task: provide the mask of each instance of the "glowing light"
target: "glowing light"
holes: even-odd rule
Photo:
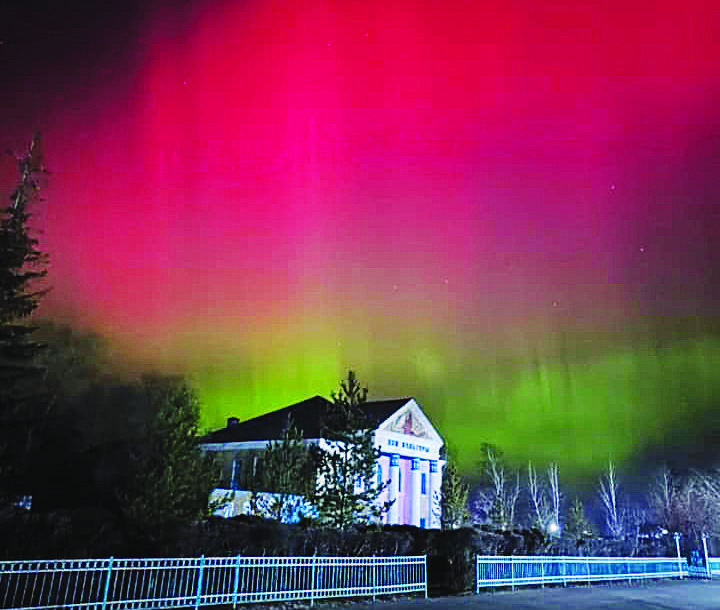
[[[222,426],[229,415],[248,417],[334,388],[349,366],[355,368],[375,399],[413,395],[458,453],[465,473],[476,469],[478,441],[495,442],[517,463],[557,461],[566,478],[592,474],[607,462],[701,446],[720,394],[720,347],[713,270],[720,267],[712,248],[717,228],[704,221],[720,187],[708,146],[718,120],[710,100],[719,97],[718,3],[655,1],[651,13],[624,3],[567,3],[568,10],[554,10],[543,0],[420,2],[415,11],[381,0],[308,1],[209,2],[204,12],[165,2],[149,7],[130,61],[119,57],[113,73],[130,75],[110,89],[105,77],[84,101],[74,101],[48,117],[47,152],[53,171],[43,229],[52,264],[46,312],[107,334],[117,349],[145,366],[191,375],[203,400],[205,426]]]

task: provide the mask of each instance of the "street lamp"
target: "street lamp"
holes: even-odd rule
[[[681,580],[683,577],[683,572],[681,560],[680,545],[679,541],[681,534],[675,531],[674,536],[676,545],[676,549],[678,561],[679,576]]]

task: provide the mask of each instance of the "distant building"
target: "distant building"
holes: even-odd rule
[[[445,461],[441,459],[442,439],[413,398],[366,402],[362,408],[375,428],[375,445],[381,451],[378,466],[377,479],[389,483],[378,502],[394,501],[381,520],[386,524],[405,524],[425,528],[440,528],[440,495],[442,471]],[[281,440],[290,420],[302,432],[306,443],[324,445],[321,435],[322,413],[333,405],[327,399],[317,396],[303,401],[246,421],[230,416],[226,427],[211,433],[202,445],[204,450],[218,454],[224,464],[224,481],[221,489],[216,490],[215,496],[220,497],[227,491],[235,491],[234,500],[224,508],[224,514],[228,516],[247,513],[250,481],[257,478],[262,464],[262,455],[269,441]],[[296,506],[296,517],[309,515],[309,508],[300,502]]]

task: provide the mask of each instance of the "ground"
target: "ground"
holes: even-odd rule
[[[699,581],[695,580],[647,582],[640,584],[619,584],[544,588],[531,588],[513,591],[484,592],[478,595],[432,598],[427,600],[420,598],[391,602],[382,605],[384,610],[576,610],[718,610],[720,606],[720,579],[710,581]],[[353,610],[378,610],[378,606],[370,602],[353,605]]]

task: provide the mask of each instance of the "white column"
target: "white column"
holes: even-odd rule
[[[442,475],[441,466],[437,460],[430,460],[430,471],[428,477],[428,527],[436,529],[441,527],[441,523],[439,515],[440,507]]]
[[[420,458],[412,458],[411,467],[411,483],[408,498],[411,503],[411,516],[410,514],[411,525],[419,527],[420,523],[421,484]]]
[[[390,482],[388,492],[388,499],[391,503],[388,513],[388,525],[398,524],[400,512],[400,495],[398,492],[398,484],[400,475],[399,470],[399,454],[392,454],[390,457]]]
[[[230,483],[230,489],[234,490],[238,490],[238,480],[239,476],[238,470],[239,470],[238,466],[240,465],[239,460],[237,456],[233,456],[232,463],[232,467]]]
[[[420,517],[422,521],[424,519],[425,528],[431,528],[431,499],[430,460],[426,459],[421,459],[420,466],[421,477],[420,494]],[[422,477],[425,477],[425,494],[422,493]]]

